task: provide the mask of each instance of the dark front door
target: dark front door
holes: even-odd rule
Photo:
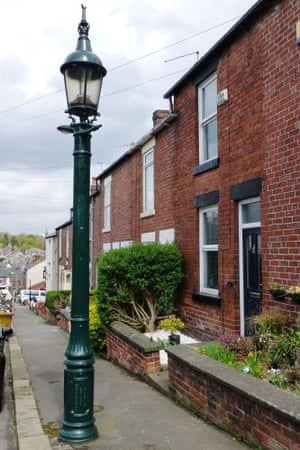
[[[261,270],[261,232],[260,228],[243,229],[243,245],[244,279],[244,317],[245,329],[244,331],[246,336],[253,334],[253,327],[251,319],[252,316],[261,313],[262,307],[262,293]]]

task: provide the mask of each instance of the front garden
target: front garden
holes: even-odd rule
[[[228,335],[224,335],[219,338],[218,342],[210,343],[200,347],[195,348],[195,350],[229,366],[255,377],[266,380],[282,389],[286,389],[300,396],[300,329],[298,324],[292,322],[289,316],[273,309],[272,311],[256,316],[253,320],[256,331],[254,337],[244,337]]]

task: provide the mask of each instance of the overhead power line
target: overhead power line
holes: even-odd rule
[[[175,46],[200,35],[208,32],[218,28],[231,22],[236,20],[241,16],[238,16],[233,18],[214,26],[201,31],[175,42],[163,47],[136,58],[114,67],[114,68],[109,69],[110,72],[124,67],[128,65],[154,55],[162,51]]]
[[[106,94],[103,95],[102,98],[122,93],[135,88],[138,87],[157,81],[161,79],[166,78],[171,76],[182,72],[186,70],[186,68],[175,72],[142,82],[113,92]],[[61,109],[57,109],[59,110],[55,110],[51,111],[38,115],[26,118],[16,122],[8,124],[0,125],[0,129],[3,128],[7,128],[21,124],[32,120],[39,119],[46,116],[59,112],[61,112]]]
[[[0,111],[0,114],[6,113],[24,106],[26,106],[33,103],[45,98],[56,94],[57,93],[61,92],[63,89],[63,88],[53,92],[37,97],[30,100],[26,102],[16,105]]]
[[[119,69],[139,61],[147,58],[167,49],[175,46],[182,43],[194,38],[200,35],[216,29],[238,19],[240,16],[235,17],[214,26],[198,32],[183,39],[177,41],[155,50],[123,63],[112,68],[108,69],[110,73],[111,72]],[[63,88],[52,92],[32,99],[26,102],[19,104],[13,106],[0,111],[0,114],[3,114],[19,108],[25,106],[29,105],[40,100],[45,98],[56,94],[63,91],[65,89]],[[117,91],[116,93],[123,92],[121,91]],[[106,94],[109,95],[114,95],[112,94]],[[4,125],[0,128],[5,127]],[[128,88],[124,90],[131,89]],[[46,114],[51,114],[51,112]],[[141,84],[136,86],[143,85]],[[147,83],[151,81],[146,82]]]

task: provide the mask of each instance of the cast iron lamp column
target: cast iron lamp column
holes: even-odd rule
[[[90,145],[91,133],[102,125],[92,125],[96,118],[102,82],[106,72],[101,61],[92,51],[88,36],[89,26],[86,20],[85,9],[82,5],[82,19],[78,27],[79,36],[76,50],[67,57],[61,68],[64,78],[68,107],[67,111],[72,121],[70,125],[57,127],[60,131],[74,134],[73,222],[72,281],[71,328],[68,346],[65,353],[64,390],[64,416],[60,433],[60,440],[65,442],[82,443],[93,439],[98,436],[93,410],[94,384],[94,358],[89,338],[89,212],[90,190],[90,160],[91,156]],[[78,122],[73,116],[78,116]]]

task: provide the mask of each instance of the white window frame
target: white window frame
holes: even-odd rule
[[[111,192],[112,176],[108,176],[108,177],[104,179],[104,183],[103,204],[103,232],[107,232],[111,230]]]
[[[143,181],[143,201],[142,212],[140,215],[141,218],[156,214],[154,206],[155,201],[154,197],[155,191],[154,181],[155,182],[155,151],[154,146],[155,148],[155,140],[151,139],[144,147],[142,151],[142,159]],[[146,179],[146,172],[151,169],[152,167],[152,189],[150,197],[153,199],[152,204],[147,204],[147,195],[146,188],[147,190]],[[148,156],[152,154],[152,160],[149,162],[146,161]]]
[[[205,236],[205,229],[204,214],[211,211],[216,211],[218,215],[218,205],[212,205],[214,206],[207,207],[199,210],[199,250],[200,256],[199,260],[200,264],[200,292],[205,293],[212,296],[219,296],[219,289],[214,289],[207,287],[207,277],[206,256],[207,252],[212,251],[218,253],[219,248],[218,244],[204,244]]]
[[[203,83],[198,86],[198,105],[199,127],[199,156],[200,164],[209,160],[217,158],[218,154],[218,136],[216,136],[217,142],[217,148],[216,155],[209,157],[209,155],[206,155],[206,151],[207,145],[205,140],[206,138],[206,134],[204,130],[207,125],[215,119],[217,123],[217,74],[213,74],[213,75],[206,79]],[[215,108],[213,112],[207,116],[203,117],[204,92],[205,88],[214,81],[216,84],[216,93]]]

